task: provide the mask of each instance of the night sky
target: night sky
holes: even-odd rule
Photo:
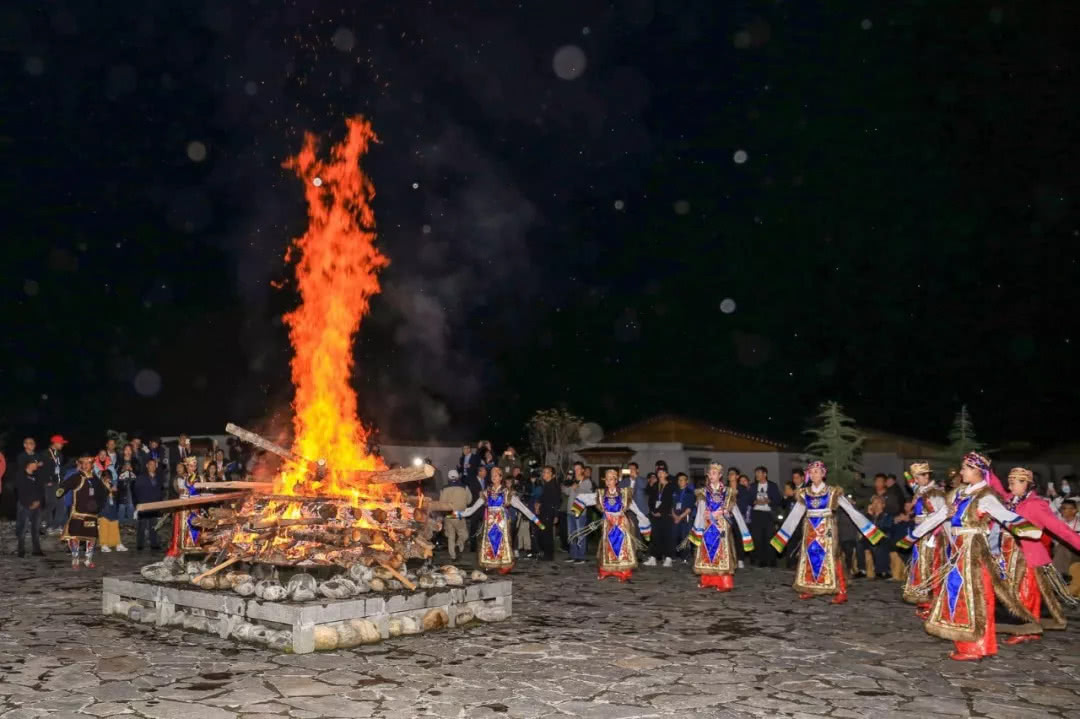
[[[960,403],[969,404],[979,436],[991,443],[1067,441],[1080,429],[1078,160],[1078,16],[1074,2],[729,2],[677,0],[474,2],[163,1],[110,3],[62,0],[9,4],[0,14],[5,76],[0,146],[4,158],[0,426],[10,458],[22,433],[59,431],[95,442],[107,428],[163,434],[220,431],[227,420],[257,426],[288,407],[290,349],[279,316],[296,302],[283,252],[306,224],[301,186],[280,162],[298,149],[305,129],[339,140],[348,114],[368,115],[382,141],[364,164],[375,184],[380,248],[392,261],[357,345],[357,380],[364,417],[388,437],[517,439],[532,410],[561,404],[609,429],[663,412],[686,414],[781,439],[795,439],[821,400],[837,399],[864,425],[941,441]]]

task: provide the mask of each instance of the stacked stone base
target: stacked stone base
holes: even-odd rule
[[[445,627],[459,627],[474,621],[489,622],[506,620],[512,613],[512,581],[503,579],[462,587],[448,587],[372,596],[360,599],[328,600],[322,599],[309,602],[273,602],[237,596],[234,592],[155,584],[138,577],[104,577],[103,582],[103,614],[162,627],[179,627],[216,634],[220,637],[259,643],[284,652],[304,653],[355,646],[401,635],[416,634]]]

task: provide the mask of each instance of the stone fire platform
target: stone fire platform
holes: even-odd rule
[[[102,611],[106,615],[159,626],[176,626],[216,634],[221,637],[263,644],[282,651],[300,654],[366,644],[396,636],[414,634],[444,627],[459,627],[474,621],[495,622],[507,619],[512,614],[512,582],[506,578],[462,587],[448,587],[368,596],[364,598],[302,602],[274,602],[238,596],[232,592],[205,590],[194,587],[154,584],[138,576],[104,577],[102,583]]]

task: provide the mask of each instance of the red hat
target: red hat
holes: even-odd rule
[[[63,445],[69,443],[61,434],[55,434],[50,439],[50,444],[54,444],[58,443]]]

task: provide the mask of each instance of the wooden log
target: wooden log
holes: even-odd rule
[[[193,486],[197,489],[210,489],[248,490],[260,492],[271,492],[273,489],[273,482],[235,481],[221,481],[219,482],[196,482]]]
[[[191,584],[198,584],[202,579],[213,575],[233,564],[240,561],[241,557],[233,557],[196,576],[191,579]]]
[[[218,502],[244,498],[248,495],[247,491],[209,495],[200,495],[191,497],[140,504],[136,507],[136,511],[143,512],[183,508],[212,504]]]
[[[426,464],[419,467],[407,467],[390,470],[357,470],[341,472],[348,479],[369,484],[397,484],[423,480],[432,477],[436,469],[431,465]]]
[[[380,561],[379,564],[381,566],[391,573],[395,578],[411,591],[416,590],[416,585],[387,562]]]
[[[290,451],[270,441],[255,433],[240,427],[232,423],[228,423],[225,428],[226,432],[243,440],[255,446],[277,455],[289,461],[307,468],[312,471],[320,472],[325,470],[326,462],[322,459],[316,461],[305,458]]]
[[[266,529],[274,527],[283,527],[321,525],[328,521],[320,517],[308,518],[291,518],[269,517],[271,518],[260,519],[250,522],[251,529]]]

